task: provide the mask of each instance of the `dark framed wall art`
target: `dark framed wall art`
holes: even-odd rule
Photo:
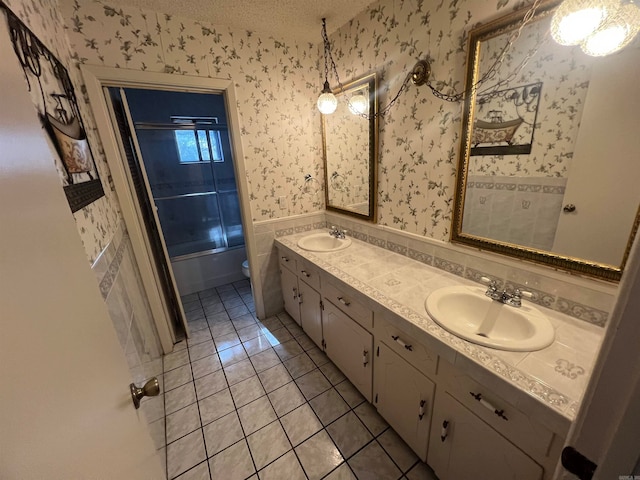
[[[104,193],[79,110],[76,96],[67,70],[55,56],[25,25],[4,3],[0,2],[0,6],[5,12],[8,25],[11,43],[24,73],[27,86],[32,95],[39,118],[57,154],[54,159],[71,211],[75,212],[99,199]]]

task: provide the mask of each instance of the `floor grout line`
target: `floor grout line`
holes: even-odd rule
[[[170,390],[174,390],[192,382],[195,395],[195,403],[197,404],[200,427],[205,454],[210,479],[214,479],[214,472],[211,472],[211,467],[209,461],[215,456],[220,454],[240,442],[244,441],[253,465],[254,473],[249,476],[258,475],[258,471],[254,456],[248,442],[248,437],[271,425],[277,421],[284,434],[291,448],[282,454],[270,461],[259,470],[262,471],[292,451],[306,478],[310,478],[306,470],[286,429],[282,420],[283,417],[305,406],[308,406],[322,428],[297,443],[298,447],[302,445],[314,436],[324,431],[334,446],[342,456],[343,462],[333,468],[321,478],[324,478],[330,475],[336,470],[346,464],[350,472],[357,478],[355,472],[349,463],[350,460],[356,457],[359,453],[370,445],[375,442],[398,469],[401,473],[399,478],[405,478],[408,473],[421,462],[418,458],[406,471],[401,468],[380,442],[378,439],[392,428],[388,425],[376,435],[358,414],[355,409],[368,402],[361,395],[353,385],[353,390],[358,393],[361,397],[358,403],[352,406],[347,399],[336,387],[345,382],[349,383],[349,380],[344,377],[338,382],[334,384],[325,371],[321,367],[332,363],[329,359],[320,365],[307,352],[317,348],[314,342],[310,342],[310,347],[305,349],[297,339],[305,336],[304,332],[300,330],[301,327],[290,318],[283,320],[280,316],[269,317],[278,319],[279,325],[272,329],[264,325],[255,315],[244,301],[243,296],[247,293],[241,293],[236,286],[232,284],[228,284],[233,290],[227,288],[202,298],[197,293],[197,299],[200,305],[200,309],[193,309],[192,311],[198,310],[202,312],[202,317],[198,316],[190,321],[193,322],[200,322],[204,320],[207,326],[199,329],[197,331],[209,330],[210,340],[206,339],[195,344],[190,344],[188,340],[184,340],[187,353],[188,363],[175,367],[170,370],[164,371],[164,360],[163,363],[163,375],[179,368],[189,365],[191,372],[191,380]],[[337,446],[328,429],[333,424],[350,413],[353,413],[357,419],[372,437],[346,458]],[[204,428],[232,413],[236,414],[243,435],[242,439],[228,446],[211,456],[209,456],[206,448],[207,444]],[[279,345],[295,340],[296,344],[303,350],[297,354],[284,359],[278,352],[270,340],[269,343],[270,346],[251,355],[250,354],[245,344],[261,336],[265,336],[264,329],[267,329],[269,332],[284,329],[291,337],[279,343]],[[238,413],[239,408],[243,408],[257,401],[262,400],[265,396],[276,416],[276,420],[270,422],[248,435]],[[332,420],[325,426],[310,402],[332,390],[335,390],[341,400],[347,405],[348,409],[336,418]],[[225,390],[228,390],[233,404],[234,410],[204,425],[200,408],[200,402],[213,395],[215,395]],[[292,382],[302,396],[304,400],[302,404],[287,412],[280,416],[276,411],[275,405],[270,396],[272,393],[291,384]],[[239,407],[232,392],[231,387],[239,384],[256,376],[264,394]],[[322,376],[329,384],[328,388],[308,399],[299,387],[297,380],[318,370]],[[195,381],[220,371],[224,376],[226,386],[225,388],[201,398],[198,396]],[[288,382],[267,393],[264,381],[260,374],[281,365],[290,377]],[[245,360],[249,361],[254,374],[247,378],[230,385],[226,369]],[[193,363],[196,361],[215,356],[220,364],[219,369],[201,376],[197,380],[194,376]],[[254,363],[251,359],[257,355],[268,351],[272,351],[278,359],[278,363],[258,372]],[[289,367],[293,368],[293,362],[288,362],[303,355],[309,358],[314,366],[312,370],[303,373],[294,378]],[[247,357],[227,365],[223,365],[220,353],[231,348],[237,347],[238,345],[242,346],[243,352]],[[191,360],[191,349],[196,346],[210,341],[213,343],[214,351],[211,355],[207,355],[194,361]],[[209,306],[216,304],[222,304],[222,310],[214,313],[208,315],[212,317],[221,313],[225,313],[227,319],[209,323],[209,318],[202,303],[205,299]],[[218,345],[214,338],[232,334],[236,335],[239,341],[238,344],[228,346],[218,351]],[[212,330],[214,324],[229,323],[232,330],[224,334],[214,336]],[[240,337],[240,332],[245,329],[252,328],[255,324],[260,327],[256,336],[247,339],[243,341]],[[234,320],[246,315],[251,315],[255,323],[238,328]],[[232,318],[229,310],[236,309],[241,306],[245,306],[249,312],[236,315]],[[168,449],[166,427],[168,415],[165,415],[165,449]],[[192,403],[171,413],[170,416],[180,411],[193,405]],[[178,476],[183,475],[187,472],[200,465],[201,461]],[[192,434],[195,430],[172,441],[171,443],[179,440],[187,435]],[[166,468],[168,473],[169,456],[167,454],[166,463]],[[243,303],[238,305],[234,298],[239,298]],[[211,302],[213,296],[217,296],[217,302]],[[231,291],[235,292],[235,296],[229,295]],[[223,301],[221,294],[226,297]],[[225,305],[225,300],[230,306]],[[370,406],[375,410],[375,405]],[[322,350],[317,350],[323,353]]]

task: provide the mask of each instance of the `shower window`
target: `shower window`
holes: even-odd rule
[[[211,121],[204,123],[197,119],[193,119],[188,123],[182,120],[185,117],[181,117],[179,122],[176,117],[171,117],[175,123],[184,125],[184,127],[175,130],[174,134],[178,151],[180,163],[185,164],[189,163],[210,162],[223,162],[224,158],[222,146],[222,142],[219,130],[206,129],[208,125],[217,125],[217,119],[211,119]]]

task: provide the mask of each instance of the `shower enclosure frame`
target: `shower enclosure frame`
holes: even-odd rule
[[[222,94],[225,99],[233,159],[248,260],[252,271],[256,271],[257,261],[254,230],[251,218],[249,191],[242,148],[235,90],[233,80],[174,75],[89,65],[80,65],[93,113],[119,200],[125,223],[131,239],[133,249],[163,348],[166,353],[172,351],[176,336],[172,323],[168,299],[163,290],[163,280],[151,255],[151,242],[147,235],[140,205],[130,183],[127,163],[121,152],[118,141],[119,133],[114,129],[109,112],[109,106],[103,92],[103,87],[137,88],[195,93]],[[262,299],[262,285],[259,276],[253,275],[251,279],[256,307],[256,316],[264,318],[264,305]],[[184,315],[181,310],[185,331],[189,334]],[[166,261],[171,264],[165,248],[164,254]],[[172,287],[178,293],[174,283]]]

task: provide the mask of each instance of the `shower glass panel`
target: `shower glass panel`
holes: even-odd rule
[[[244,245],[240,208],[223,103],[221,95],[171,92],[152,92],[155,98],[151,99],[148,91],[127,89],[126,93],[148,179],[169,254],[173,258],[205,252],[217,252]],[[212,101],[208,106],[203,96]]]

